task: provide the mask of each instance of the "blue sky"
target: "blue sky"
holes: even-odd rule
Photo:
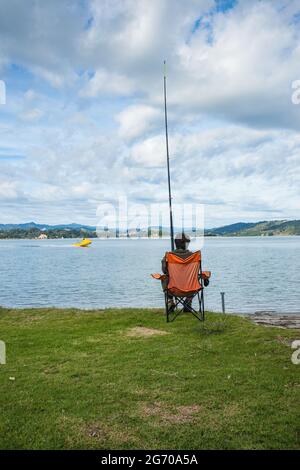
[[[42,1],[2,0],[0,6],[0,79],[6,84],[6,104],[0,104],[0,222],[24,222],[30,220],[47,223],[79,222],[97,224],[97,207],[107,201],[114,201],[120,196],[127,195],[129,202],[165,203],[167,196],[165,161],[162,75],[163,59],[167,59],[171,165],[174,202],[193,202],[205,205],[205,223],[208,227],[241,221],[299,218],[300,156],[300,106],[292,102],[292,83],[300,78],[299,1],[287,0],[236,1],[230,0],[121,0],[62,0]]]

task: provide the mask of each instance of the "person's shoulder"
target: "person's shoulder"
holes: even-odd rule
[[[194,253],[188,250],[178,249],[171,252],[178,256],[183,258],[187,258],[193,254]]]
[[[188,250],[186,250],[186,255],[189,256],[193,255],[195,252]]]

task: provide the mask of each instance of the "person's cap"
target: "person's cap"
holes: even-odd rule
[[[175,240],[182,240],[184,242],[188,243],[190,242],[190,238],[189,235],[184,233],[185,232],[180,232],[175,235]]]

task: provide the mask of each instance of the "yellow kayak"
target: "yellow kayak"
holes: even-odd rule
[[[73,246],[80,247],[86,247],[88,246],[93,242],[89,239],[83,239],[81,242],[73,244]]]

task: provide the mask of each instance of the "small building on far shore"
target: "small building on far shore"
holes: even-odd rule
[[[41,239],[47,239],[48,238],[47,235],[48,234],[42,233],[36,238]]]

